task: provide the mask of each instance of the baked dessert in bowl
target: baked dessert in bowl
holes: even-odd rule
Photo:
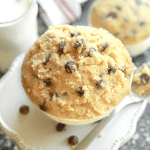
[[[90,9],[89,16],[89,22],[90,26],[98,28],[103,28],[107,30],[111,33],[116,37],[120,39],[126,47],[132,57],[138,56],[148,49],[150,46],[150,18],[148,17],[150,13],[150,1],[148,0],[112,0],[96,0]]]
[[[63,123],[76,125],[94,122],[107,116],[122,100],[125,96],[129,94],[131,89],[130,82],[131,75],[133,71],[133,65],[128,52],[120,40],[116,38],[106,30],[102,29],[90,28],[79,26],[75,27],[68,25],[61,25],[59,26],[49,27],[49,29],[38,39],[27,53],[23,62],[21,71],[22,75],[22,84],[26,93],[29,98],[37,107],[51,118],[59,122]]]

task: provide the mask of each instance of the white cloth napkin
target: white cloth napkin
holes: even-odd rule
[[[83,0],[82,1],[80,0],[38,0],[38,3],[40,7],[39,12],[39,13],[47,26],[51,26],[63,24],[69,24],[73,22],[78,18],[80,17],[82,12],[81,8],[81,4]]]

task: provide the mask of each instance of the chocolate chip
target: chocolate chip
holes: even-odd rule
[[[113,73],[117,72],[116,71],[116,68],[114,67],[108,67],[108,74]]]
[[[73,47],[77,49],[78,47],[82,45],[84,48],[85,43],[84,39],[80,39],[80,40],[75,42],[74,44],[73,42]]]
[[[28,114],[29,112],[29,107],[26,105],[22,105],[20,108],[20,113],[24,115]]]
[[[43,63],[45,66],[51,57],[51,54],[48,54],[46,58],[44,58]]]
[[[58,123],[56,127],[56,129],[58,132],[62,132],[62,131],[66,130],[66,125],[61,123]]]
[[[147,24],[143,21],[138,24],[142,27],[143,27]]]
[[[73,61],[68,61],[65,65],[65,69],[67,73],[74,73],[75,72],[77,67],[75,62]]]
[[[105,82],[102,80],[98,81],[96,84],[96,88],[99,89],[103,88],[103,85],[101,85]]]
[[[34,75],[34,78],[38,78],[38,75]]]
[[[67,96],[67,92],[66,92],[62,94],[64,95],[62,96]]]
[[[54,93],[50,93],[50,99],[51,101],[54,95]]]
[[[96,49],[92,47],[90,47],[88,52],[88,56],[91,57],[91,54],[94,52],[96,52]]]
[[[43,111],[47,111],[47,106],[46,108],[45,103],[44,103],[40,105],[40,109]]]
[[[44,83],[47,84],[45,85],[49,87],[53,85],[50,78],[46,79],[44,79]]]
[[[74,136],[70,136],[68,139],[68,143],[71,145],[76,145],[78,142],[78,137],[73,135]]]
[[[122,6],[120,5],[116,5],[116,9],[119,10],[123,9],[122,8]]]
[[[62,54],[64,49],[66,45],[67,44],[63,41],[60,42],[60,43],[58,52],[60,56]]]
[[[109,45],[108,43],[104,43],[102,47],[103,48],[102,51],[103,53],[105,50]]]
[[[149,76],[146,74],[142,74],[140,77],[142,83],[144,84],[148,83],[149,79]]]
[[[75,36],[76,37],[80,35],[80,33],[78,32],[73,32],[69,34],[72,36],[70,37],[74,37]]]
[[[106,16],[108,17],[117,18],[117,17],[116,13],[112,12],[111,12]]]
[[[77,93],[80,97],[83,96],[84,92],[82,89],[82,87],[79,87],[79,90],[75,92],[77,92]]]

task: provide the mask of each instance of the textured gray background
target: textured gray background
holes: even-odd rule
[[[144,113],[140,119],[137,125],[137,128],[135,134],[132,139],[122,146],[119,150],[150,150],[150,112],[150,104],[148,104]],[[88,15],[89,9],[91,5],[93,2],[93,0],[90,0],[83,4],[82,6],[82,16],[75,22],[71,25],[88,25]],[[18,149],[16,145],[11,141],[9,137],[5,136],[0,130],[0,150],[16,150]],[[134,62],[136,66],[139,66],[145,62],[146,62],[150,61],[150,49],[143,54],[137,57],[133,58],[133,62]],[[38,17],[38,29],[39,35],[43,34],[47,29],[47,28],[41,19],[39,15]],[[0,72],[0,76],[2,75]]]

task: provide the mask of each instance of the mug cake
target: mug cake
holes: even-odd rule
[[[91,26],[98,28],[103,28],[107,30],[122,41],[126,47],[130,54],[133,57],[141,54],[150,47],[150,18],[148,17],[150,13],[150,1],[148,0],[100,0],[96,0],[93,4],[90,10],[89,18],[89,22]]]
[[[58,25],[60,26],[49,27],[49,29],[38,39],[27,53],[23,62],[21,72],[22,84],[25,91],[30,100],[42,111],[54,119],[59,118],[60,122],[64,123],[64,120],[69,120],[67,124],[74,124],[74,120],[78,122],[77,124],[86,124],[86,121],[94,122],[96,117],[97,121],[101,116],[114,109],[131,90],[130,81],[131,75],[133,71],[133,65],[128,52],[122,42],[107,31],[101,28],[99,29],[79,26],[75,27],[68,25]]]

